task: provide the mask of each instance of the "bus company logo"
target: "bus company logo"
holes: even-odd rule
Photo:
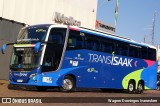
[[[138,61],[135,61],[134,64],[135,67],[137,67],[137,65]]]
[[[27,73],[23,73],[21,72],[19,73],[14,73],[14,76],[25,77],[27,77]]]
[[[115,56],[114,55],[112,56],[108,56],[93,54],[89,53],[88,56],[89,54],[89,62],[91,62],[102,63],[103,65],[103,63],[113,65],[117,65],[118,66],[119,65],[128,67],[132,67],[131,61],[132,63],[133,59],[124,58]]]

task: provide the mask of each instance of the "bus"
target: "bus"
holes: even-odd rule
[[[58,87],[62,91],[67,92],[71,92],[79,88],[96,88],[101,89],[104,91],[107,89],[121,89],[126,90],[130,93],[142,93],[146,89],[156,89],[157,75],[157,71],[158,63],[156,57],[156,48],[150,45],[136,42],[134,40],[113,34],[80,27],[64,25],[42,24],[38,25],[34,25],[22,28],[18,34],[16,42],[12,43],[4,44],[1,49],[1,50],[4,55],[7,45],[13,45],[13,50],[10,63],[9,77],[10,85],[14,85],[35,86],[39,90],[46,90],[50,87]]]

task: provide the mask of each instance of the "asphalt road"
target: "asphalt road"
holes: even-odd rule
[[[35,89],[29,90],[25,88],[18,88],[15,90],[10,90],[7,88],[8,82],[0,81],[0,97],[12,97],[12,99],[18,97],[25,97],[22,99],[32,98],[32,96],[35,100],[35,98],[39,99],[38,98],[48,97],[46,98],[51,100],[49,101],[53,103],[44,103],[40,104],[40,102],[38,105],[42,106],[43,105],[59,106],[63,105],[72,106],[92,106],[99,105],[97,106],[104,105],[102,106],[110,105],[114,106],[115,105],[129,106],[130,105],[145,105],[152,106],[159,105],[159,103],[122,103],[120,100],[120,103],[113,103],[114,101],[113,102],[114,98],[115,100],[119,98],[121,99],[134,99],[131,97],[138,97],[138,99],[141,98],[147,97],[152,99],[152,97],[156,97],[160,99],[160,91],[154,90],[145,91],[143,94],[130,94],[120,91],[112,91],[102,92],[101,90],[97,89],[79,89],[76,91],[71,93],[59,92],[59,90],[57,89],[50,89],[46,91],[42,92],[38,91]],[[107,99],[112,99],[112,101],[112,103],[106,103],[101,102],[101,101],[106,98]],[[17,105],[21,106],[22,104],[18,104],[14,101],[16,104],[7,104],[1,103],[0,106],[3,105]],[[70,100],[72,102],[70,103],[66,103],[66,100]],[[37,104],[23,104],[24,105],[33,105],[35,106]],[[58,101],[64,101],[61,103],[55,103]],[[73,102],[77,102],[77,99],[74,98],[78,98],[78,104]],[[116,98],[117,96],[118,98]],[[44,99],[43,101],[45,101]],[[53,98],[50,98],[51,97]]]

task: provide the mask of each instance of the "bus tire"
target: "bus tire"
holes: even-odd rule
[[[132,79],[130,82],[129,80],[127,91],[129,91],[127,92],[131,94],[135,93],[135,83]]]
[[[14,86],[10,84],[7,85],[9,86],[7,86],[9,90],[14,90]]]
[[[143,93],[144,89],[144,85],[140,80],[137,87],[136,93],[140,94]]]
[[[60,87],[60,91],[66,92],[70,92],[75,91],[75,89],[76,87],[74,78],[70,76],[65,76],[63,80],[63,83],[61,89]]]
[[[160,90],[160,86],[156,86],[158,87],[155,89]]]

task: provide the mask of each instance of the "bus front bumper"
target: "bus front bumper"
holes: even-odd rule
[[[9,84],[11,85],[15,85],[30,86],[49,86],[56,87],[61,86],[62,83],[58,83],[62,81],[57,80],[57,78],[47,76],[43,76],[40,74],[38,75],[37,75],[31,78],[30,79],[29,77],[27,82],[24,81],[27,80],[22,78],[14,79],[14,78],[10,76],[9,80],[10,78]]]

